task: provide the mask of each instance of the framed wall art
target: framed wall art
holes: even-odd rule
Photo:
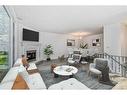
[[[93,39],[92,42],[92,46],[99,46],[97,47],[101,46],[101,39],[99,38],[95,39]]]
[[[75,46],[75,40],[73,39],[67,39],[67,46]]]

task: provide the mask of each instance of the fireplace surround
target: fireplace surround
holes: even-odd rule
[[[32,62],[33,61],[38,61],[42,59],[40,59],[40,55],[41,49],[40,51],[41,45],[41,44],[37,42],[28,42],[25,41],[21,42],[21,48],[20,46],[21,52],[19,49],[20,54],[19,52],[19,58],[22,54],[26,55],[27,58],[28,56],[28,61]]]
[[[28,59],[26,60],[31,61],[36,61],[36,50],[28,50],[27,52],[26,50],[26,55]]]

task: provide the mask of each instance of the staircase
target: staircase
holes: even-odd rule
[[[122,56],[110,55],[106,53],[102,53],[104,54],[95,54],[95,57],[98,58],[104,58],[108,59],[109,63],[109,67],[112,74],[113,73],[119,75],[123,77],[127,77],[127,67],[125,66],[124,65],[125,62],[127,62],[127,57],[126,56]]]

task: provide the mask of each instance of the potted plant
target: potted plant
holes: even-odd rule
[[[88,44],[81,43],[80,46],[80,48],[85,49],[89,48],[88,47]]]
[[[47,61],[51,60],[50,55],[53,54],[52,46],[51,45],[47,45],[45,49],[44,47],[44,53],[47,57]]]

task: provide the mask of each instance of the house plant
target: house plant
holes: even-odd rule
[[[88,44],[81,43],[80,46],[80,48],[85,49],[89,48],[88,47]]]
[[[44,49],[44,53],[47,57],[47,61],[51,60],[50,55],[53,54],[52,46],[51,45],[47,45]]]
[[[0,65],[5,65],[7,63],[8,59],[8,53],[5,51],[0,51]]]

